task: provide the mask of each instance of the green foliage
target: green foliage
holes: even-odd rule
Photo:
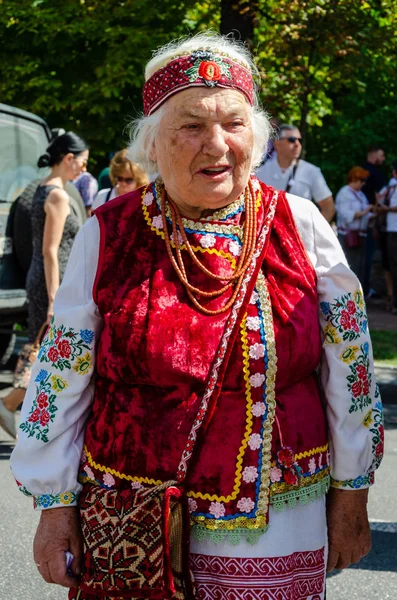
[[[386,364],[397,365],[397,331],[371,330],[371,337],[373,346],[374,360],[379,363],[381,362]]]
[[[232,6],[236,13],[235,29],[239,30],[239,16],[246,18],[248,10],[253,19],[254,37],[249,41],[255,56],[260,76],[259,84],[262,101],[271,115],[299,125],[306,139],[306,158],[322,168],[334,193],[341,186],[350,167],[363,161],[367,146],[374,143],[383,144],[391,159],[397,158],[397,142],[394,133],[397,129],[396,90],[397,18],[393,0],[254,0],[237,0],[231,5],[229,0],[199,1],[173,0],[34,0],[0,0],[0,34],[2,41],[2,59],[0,63],[0,97],[2,101],[36,113],[45,118],[51,126],[70,128],[86,137],[99,161],[111,150],[121,148],[128,139],[126,124],[141,111],[141,92],[144,66],[155,48],[176,37],[210,28],[220,30],[222,9]]]
[[[71,0],[8,0],[1,2],[0,37],[2,41],[2,59],[0,63],[0,97],[3,102],[31,111],[45,118],[51,126],[74,130],[84,136],[90,144],[97,158],[125,146],[128,136],[125,130],[130,120],[142,110],[141,92],[143,81],[143,69],[153,50],[171,39],[189,31],[183,21],[188,7],[195,3],[175,0]]]

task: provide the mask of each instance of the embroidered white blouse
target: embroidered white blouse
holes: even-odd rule
[[[11,467],[22,493],[34,496],[36,509],[76,505],[82,485],[76,480],[83,446],[85,422],[93,399],[94,381],[92,377],[95,358],[95,343],[101,332],[102,321],[92,295],[98,260],[100,231],[96,216],[88,220],[76,238],[65,275],[54,302],[54,323],[43,342],[39,356],[34,366],[22,410],[18,441],[11,458]],[[373,370],[372,352],[363,297],[358,279],[350,269],[334,232],[312,202],[289,194],[288,199],[299,233],[316,273],[319,299],[319,317],[323,333],[323,356],[320,374],[326,400],[330,439],[331,482],[334,486],[349,489],[365,488],[373,483],[373,473],[381,462],[383,434],[382,410]]]

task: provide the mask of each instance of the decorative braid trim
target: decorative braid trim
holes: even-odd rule
[[[275,511],[280,512],[287,508],[295,508],[298,502],[303,505],[307,504],[309,501],[313,502],[326,494],[330,485],[330,477],[328,476],[322,480],[308,487],[299,489],[282,494],[276,495],[271,497],[271,504]]]
[[[238,545],[240,542],[245,541],[251,545],[254,545],[258,543],[259,539],[268,529],[268,525],[264,527],[255,529],[246,529],[248,528],[229,530],[210,530],[195,524],[191,529],[191,537],[198,541],[209,541],[216,544],[225,543],[225,542],[231,545]]]
[[[277,370],[277,361],[271,301],[267,288],[265,277],[261,271],[258,273],[257,287],[265,332],[268,361],[266,373],[266,399],[268,410],[267,416],[263,426],[262,461],[257,515],[267,515],[269,506],[270,486],[271,453],[272,439],[272,433],[276,407],[275,385]]]
[[[330,475],[330,468],[331,467],[327,466],[317,473],[312,475],[301,477],[299,483],[299,488],[307,488],[319,482],[325,478]],[[276,482],[271,484],[270,488],[270,492],[272,496],[277,496],[282,494],[286,494],[290,492],[295,492],[296,487],[289,484]]]

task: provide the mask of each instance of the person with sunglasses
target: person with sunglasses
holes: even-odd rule
[[[319,168],[312,164],[300,158],[302,151],[302,139],[299,129],[292,125],[283,124],[278,128],[277,137],[274,141],[275,151],[271,159],[266,161],[256,172],[257,177],[265,183],[279,190],[283,190],[300,197],[306,198],[316,203],[327,221],[331,222],[335,212],[333,196]]]
[[[141,169],[139,165],[131,161],[127,155],[127,149],[123,149],[115,154],[112,159],[110,165],[110,177],[113,187],[104,189],[99,191],[94,201],[92,208],[94,210],[103,204],[116,197],[129,193],[142,186],[148,184],[148,179],[145,172]]]

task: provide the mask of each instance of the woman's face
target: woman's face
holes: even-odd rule
[[[116,181],[116,192],[117,196],[125,194],[131,192],[135,190],[137,186],[136,182],[133,177],[131,170],[129,168],[125,168],[124,170],[119,172],[117,176],[115,177]]]
[[[72,155],[73,157],[70,164],[72,171],[73,177],[70,179],[74,179],[79,176],[82,172],[86,171],[89,156],[89,152],[90,151],[86,150],[75,156]]]
[[[220,208],[233,202],[244,190],[250,176],[253,146],[253,135],[251,117],[251,109],[244,96],[239,91],[219,88],[213,89],[199,87],[187,89],[171,97],[164,105],[164,113],[154,145],[151,156],[156,163],[168,194],[178,205],[185,216],[198,217],[203,210]]]

